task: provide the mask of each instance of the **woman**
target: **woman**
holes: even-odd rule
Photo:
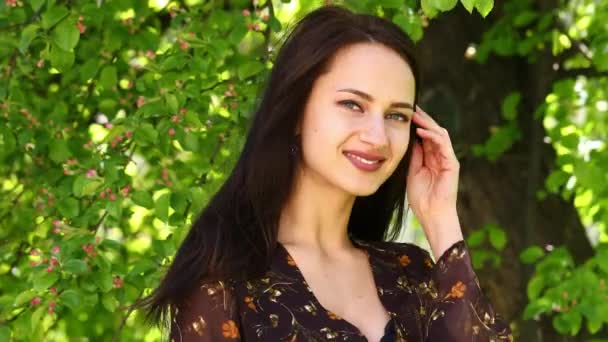
[[[378,17],[354,14],[342,8],[329,6],[311,12],[299,22],[280,50],[235,169],[192,226],[160,286],[144,302],[154,319],[170,318],[170,338],[175,341],[213,341],[236,340],[259,341],[467,341],[511,340],[509,328],[496,314],[480,290],[461,231],[456,211],[459,164],[455,157],[447,131],[416,105],[418,76],[410,41],[397,26]],[[406,196],[427,237],[437,264],[426,251],[410,243],[384,242],[398,236]]]

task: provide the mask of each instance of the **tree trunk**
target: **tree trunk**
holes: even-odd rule
[[[519,252],[531,245],[566,245],[578,263],[593,255],[593,250],[573,205],[554,195],[547,196],[544,200],[537,200],[536,192],[544,188],[544,181],[554,165],[555,154],[551,145],[543,142],[544,132],[541,121],[533,118],[534,111],[544,100],[558,74],[552,69],[553,59],[550,51],[541,52],[536,64],[528,64],[524,58],[491,56],[483,66],[464,57],[467,46],[481,42],[482,33],[490,27],[500,13],[499,3],[493,14],[484,20],[477,13],[470,15],[461,7],[431,21],[419,46],[422,79],[421,106],[448,130],[461,164],[458,210],[465,235],[485,224],[494,223],[504,228],[508,236],[508,242],[503,254],[500,270],[486,266],[477,272],[485,292],[491,299],[496,310],[513,323],[515,339],[521,341],[563,341],[563,337],[555,332],[549,318],[539,322],[522,320],[522,313],[527,303],[526,286],[533,269],[519,263]],[[519,108],[518,122],[523,138],[494,163],[474,156],[471,150],[473,144],[483,143],[490,135],[490,127],[502,124],[501,105],[504,98],[513,91],[521,91],[522,99]]]

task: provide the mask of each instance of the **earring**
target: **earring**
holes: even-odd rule
[[[290,151],[290,152],[292,156],[296,156],[298,152],[299,148],[299,146],[298,145],[301,137],[300,134],[298,134],[294,136],[295,140],[295,142],[291,144]]]
[[[290,151],[292,156],[296,156],[298,151],[298,147],[295,143],[291,145]]]

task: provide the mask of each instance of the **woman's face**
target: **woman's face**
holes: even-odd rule
[[[303,118],[300,129],[302,148],[303,167],[305,174],[320,182],[340,189],[356,196],[366,196],[375,193],[394,171],[408,148],[409,136],[415,93],[415,82],[413,74],[407,62],[396,52],[378,43],[359,43],[340,49],[334,57],[328,72],[319,77],[314,84],[303,114]]]

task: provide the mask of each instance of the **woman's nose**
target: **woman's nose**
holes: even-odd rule
[[[384,120],[381,116],[379,119],[375,116],[367,122],[360,135],[361,140],[377,147],[378,148],[388,145],[388,137],[386,133],[386,129]]]

